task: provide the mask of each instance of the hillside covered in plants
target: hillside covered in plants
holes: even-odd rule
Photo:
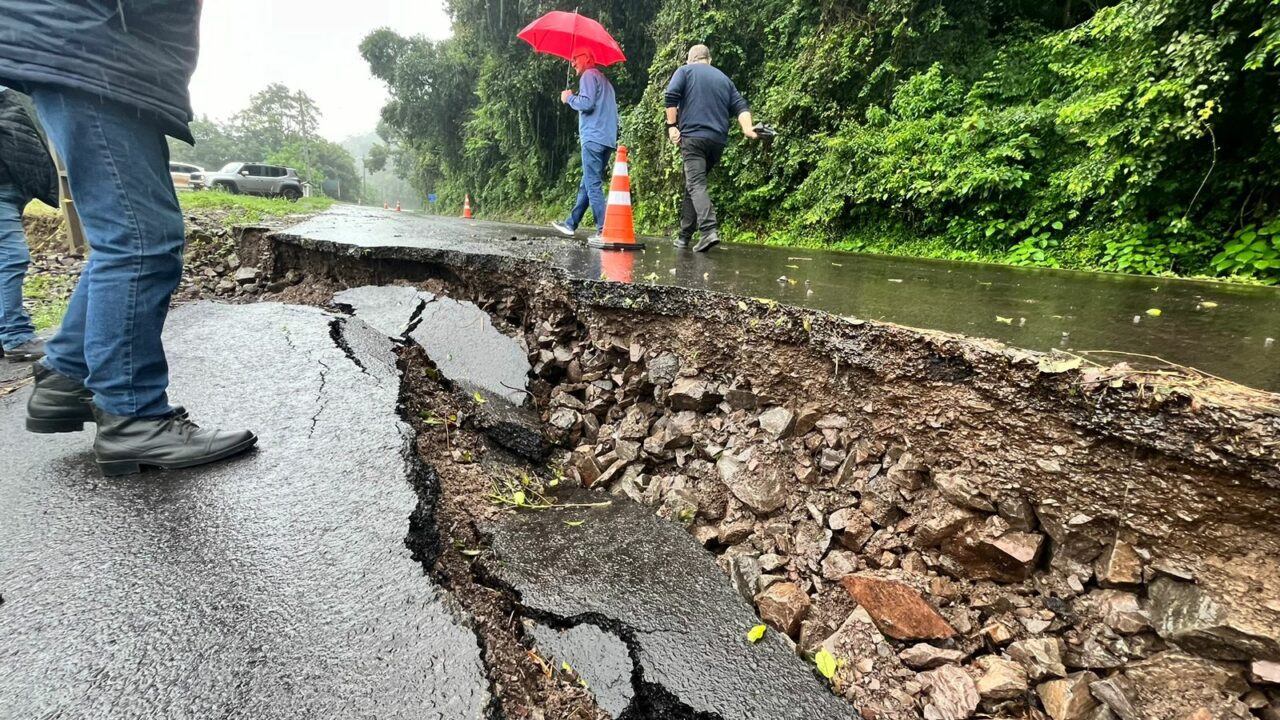
[[[734,139],[712,187],[730,239],[1032,265],[1154,274],[1207,275],[1280,283],[1280,0],[868,0],[812,2],[805,0],[582,0],[577,8],[610,28],[630,60],[606,70],[618,90],[640,230],[661,234],[674,228],[682,176],[676,150],[665,142],[661,92],[691,44],[705,42],[751,102],[757,118],[778,127],[781,136],[769,147]],[[545,1],[450,0],[454,36],[438,43],[379,29],[361,47],[374,73],[392,89],[381,130],[394,149],[396,166],[421,192],[437,192],[447,208],[468,193],[484,216],[541,219],[564,215],[578,181],[576,118],[557,98],[568,79],[566,62],[534,54],[516,35],[526,23],[557,6]]]

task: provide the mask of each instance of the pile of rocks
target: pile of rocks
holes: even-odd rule
[[[266,293],[277,293],[302,282],[302,274],[292,270],[282,279],[270,280],[260,268],[244,265],[236,252],[239,239],[236,232],[224,227],[206,228],[199,224],[200,218],[191,215],[188,219],[186,258],[184,274],[177,296],[181,299],[209,298],[213,297],[226,299],[241,298],[251,299]]]
[[[959,458],[934,458],[898,438],[877,436],[872,402],[837,408],[835,401],[779,398],[741,378],[708,375],[690,358],[646,345],[642,338],[589,334],[568,314],[542,321],[526,337],[552,442],[566,448],[566,470],[579,484],[656,506],[658,514],[686,524],[699,541],[716,553],[734,585],[773,629],[789,637],[803,655],[825,649],[841,660],[832,684],[868,718],[958,720],[977,716],[1063,720],[1171,720],[1280,719],[1280,628],[1215,592],[1170,558],[1161,558],[1109,519],[1091,518],[1010,487],[993,488]],[[1057,462],[1050,456],[1037,462],[1049,472]]]

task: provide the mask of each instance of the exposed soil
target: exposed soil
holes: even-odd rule
[[[404,378],[401,412],[417,431],[416,449],[426,468],[417,489],[423,501],[414,515],[406,542],[430,575],[452,594],[472,619],[495,696],[499,703],[494,716],[506,720],[607,720],[590,694],[575,679],[536,654],[524,634],[523,616],[510,592],[483,581],[476,565],[487,544],[476,525],[503,512],[492,498],[495,474],[519,474],[524,470],[512,459],[508,467],[471,427],[466,399],[445,385],[431,362],[417,345],[408,345],[401,353],[400,367]]]

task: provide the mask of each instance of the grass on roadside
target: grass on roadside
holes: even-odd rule
[[[70,296],[75,284],[74,279],[68,276],[42,275],[28,275],[24,283],[23,294],[37,332],[41,332],[58,326],[65,314]]]
[[[321,212],[332,206],[335,201],[326,197],[307,197],[292,203],[283,199],[231,194],[224,192],[212,191],[184,192],[179,194],[179,200],[185,212],[198,211],[226,211],[226,224],[246,224],[257,223],[269,218],[278,218],[298,214],[309,214]]]

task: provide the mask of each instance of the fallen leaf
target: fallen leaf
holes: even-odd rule
[[[837,668],[836,658],[829,652],[824,649],[819,651],[814,657],[814,661],[820,673],[827,679],[832,679],[835,675]]]
[[[586,521],[565,521],[565,523],[568,527],[575,528],[582,526]]]
[[[1147,315],[1154,317],[1159,317],[1162,315],[1162,311],[1157,308],[1152,308],[1147,311]]]
[[[527,499],[527,494],[523,491],[517,491],[512,498],[513,502],[518,506],[525,506]]]
[[[1058,374],[1078,369],[1082,366],[1083,361],[1079,358],[1054,359],[1046,356],[1039,361],[1039,368],[1040,372],[1050,374]]]
[[[1200,307],[1204,309],[1214,309],[1219,307],[1218,303],[1209,301],[1205,301],[1200,303]]]
[[[749,641],[753,644],[760,642],[767,632],[767,626],[762,624],[754,627],[748,632],[747,637]]]
[[[479,391],[476,391],[473,397],[476,403],[482,405],[487,403],[487,400],[483,397]]]
[[[997,316],[996,318],[996,322],[1008,325],[1012,325],[1013,321],[1012,318]]]

